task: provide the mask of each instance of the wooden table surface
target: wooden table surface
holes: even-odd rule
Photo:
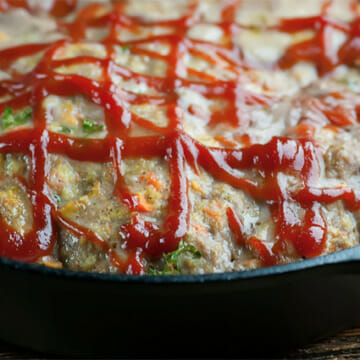
[[[327,339],[323,341],[298,350],[288,354],[283,354],[285,355],[278,359],[310,359],[319,360],[340,359],[338,360],[347,359],[360,359],[360,328],[346,331],[341,333],[336,336]],[[47,356],[30,352],[26,350],[16,348],[12,346],[0,342],[0,359],[37,359],[41,360],[50,359],[60,359],[57,357],[51,356]]]

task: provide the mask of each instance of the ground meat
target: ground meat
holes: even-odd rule
[[[284,0],[252,1],[175,0],[79,1],[68,13],[52,15],[53,0],[30,0],[17,4],[3,0],[0,9],[0,64],[0,235],[10,233],[25,239],[41,223],[34,215],[44,202],[41,215],[48,214],[51,220],[44,228],[51,228],[56,239],[46,251],[39,250],[39,258],[25,259],[52,267],[85,271],[136,274],[199,274],[247,270],[270,265],[283,264],[337,251],[359,244],[360,218],[360,73],[355,62],[357,55],[346,56],[346,45],[353,35],[352,21],[360,15],[352,1],[334,0],[325,7],[322,0],[305,0],[297,4]],[[345,193],[330,200],[316,194],[329,190]],[[305,28],[291,22],[292,17],[307,17]],[[325,28],[328,40],[323,50],[320,34]],[[333,26],[334,20],[345,26]],[[6,254],[0,246],[0,256]]]
[[[325,253],[329,253],[341,250],[358,245],[359,241],[359,230],[355,219],[353,214],[345,208],[343,202],[337,202],[327,206],[324,212],[328,226],[327,231],[327,245]]]
[[[324,158],[326,174],[329,178],[337,178],[346,182],[352,177],[360,177],[360,152],[356,150],[360,148],[360,141],[359,137],[360,133],[360,127],[356,125],[341,133],[335,135],[325,153]]]
[[[66,230],[61,230],[60,240],[58,244],[57,257],[64,266],[62,267],[76,270],[98,272],[116,272],[116,268],[112,267],[106,254],[99,246],[95,245],[83,237],[78,237]]]

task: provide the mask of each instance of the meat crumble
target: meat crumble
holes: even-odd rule
[[[298,261],[359,245],[360,215],[360,9],[357,1],[283,0],[230,1],[226,0],[129,0],[125,1],[55,0],[1,0],[0,9],[0,256],[53,267],[84,271],[133,274],[199,274],[238,271]]]

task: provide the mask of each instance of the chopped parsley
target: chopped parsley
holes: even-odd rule
[[[1,125],[3,129],[5,129],[9,127],[26,124],[30,119],[32,115],[32,110],[31,108],[27,108],[21,111],[15,115],[14,116],[13,111],[10,107],[6,107],[1,119]]]
[[[59,131],[65,134],[69,134],[72,133],[72,129],[66,126],[61,125]]]
[[[161,265],[158,267],[151,266],[149,270],[149,274],[156,275],[173,275],[179,273],[180,267],[179,260],[180,256],[185,255],[190,255],[194,259],[199,259],[202,255],[200,250],[199,250],[193,245],[183,241],[180,241],[179,244],[178,249],[172,252],[163,255],[161,261]]]
[[[100,124],[99,124],[95,121],[91,121],[87,119],[84,119],[83,122],[82,128],[85,133],[89,135],[102,130],[104,129],[104,125]]]
[[[54,198],[58,204],[59,203],[62,201],[60,196],[56,194],[55,193]]]
[[[131,47],[131,45],[129,44],[125,44],[127,45],[122,45],[121,48],[123,52],[127,52]]]

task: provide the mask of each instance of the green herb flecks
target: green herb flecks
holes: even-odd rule
[[[131,47],[131,45],[129,44],[124,44],[126,45],[122,45],[121,48],[123,52],[127,52]]]
[[[100,124],[99,124],[95,121],[91,121],[87,119],[84,119],[83,121],[82,128],[85,133],[89,135],[99,131],[101,131],[104,129],[104,125]]]
[[[180,241],[178,249],[172,252],[163,255],[161,261],[161,265],[158,267],[151,266],[149,270],[149,274],[156,275],[174,275],[180,272],[180,265],[179,261],[182,256],[186,255],[191,257],[194,259],[199,259],[202,255],[200,250],[199,250],[193,245],[183,241]]]
[[[70,134],[72,133],[72,129],[66,126],[61,125],[59,129],[59,131],[65,134]]]
[[[6,107],[4,112],[1,118],[1,125],[3,129],[19,125],[22,125],[28,122],[31,118],[32,114],[32,110],[31,108],[27,108],[14,115],[13,111],[10,107]]]

